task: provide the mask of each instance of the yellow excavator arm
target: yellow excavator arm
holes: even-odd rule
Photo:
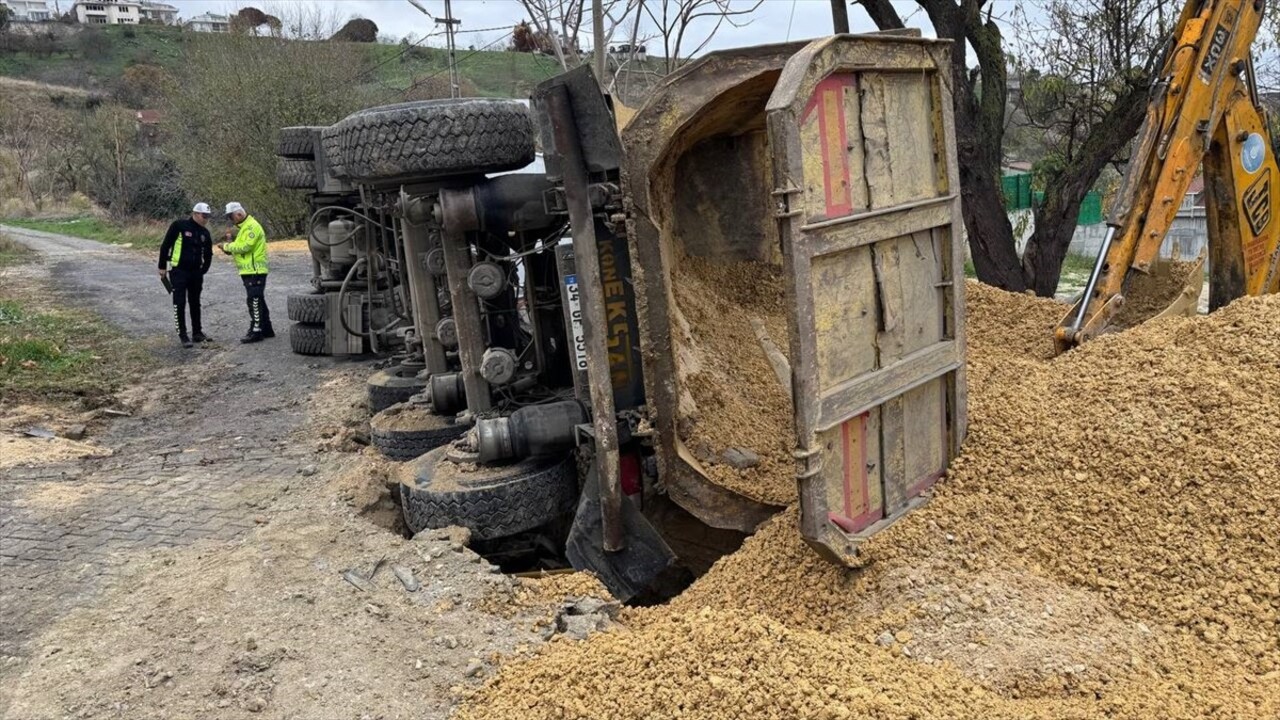
[[[1263,18],[1264,0],[1189,0],[1175,27],[1132,160],[1108,222],[1108,231],[1082,297],[1055,330],[1055,343],[1060,353],[1100,334],[1123,306],[1125,286],[1131,277],[1150,270],[1198,167],[1203,163],[1207,197],[1211,310],[1239,297],[1280,291],[1280,172],[1256,86],[1250,49]]]

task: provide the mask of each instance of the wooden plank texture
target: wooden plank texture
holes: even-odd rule
[[[908,390],[961,367],[964,362],[955,340],[947,340],[913,353],[878,371],[851,380],[823,394],[819,401],[817,429],[824,430]]]

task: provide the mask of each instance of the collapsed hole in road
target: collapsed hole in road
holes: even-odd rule
[[[634,606],[651,606],[664,604],[682,593],[722,557],[738,550],[748,534],[710,527],[666,498],[660,497],[650,501],[646,515],[659,531],[678,558],[646,591],[630,599],[626,604]],[[537,576],[575,571],[566,553],[566,542],[575,517],[568,513],[545,525],[506,537],[489,539],[472,539],[468,547],[504,573],[519,576]],[[345,500],[354,505],[358,516],[380,528],[406,538],[413,536],[403,517],[395,474],[381,464],[368,471],[357,473],[363,480],[348,486],[342,491]]]

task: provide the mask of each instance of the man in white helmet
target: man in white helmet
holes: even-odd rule
[[[212,260],[212,240],[206,225],[213,212],[206,203],[200,202],[193,207],[190,217],[177,220],[170,225],[160,248],[158,269],[161,280],[167,280],[171,290],[175,319],[175,326],[184,347],[191,348],[192,344],[211,341],[202,331],[200,300],[204,276],[210,268]],[[192,334],[188,336],[185,314],[189,304]]]
[[[219,243],[218,248],[234,258],[237,268],[245,287],[250,318],[250,330],[241,340],[242,343],[253,343],[275,336],[265,297],[265,290],[268,270],[267,263],[267,246],[265,234],[259,222],[249,214],[239,202],[229,202],[225,209],[226,215],[238,228],[232,241],[230,229],[227,235],[229,242]]]

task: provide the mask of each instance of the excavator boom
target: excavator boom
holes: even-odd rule
[[[1250,49],[1263,18],[1263,0],[1190,0],[1183,10],[1166,51],[1134,156],[1108,222],[1109,228],[1082,297],[1055,330],[1055,342],[1060,353],[1101,333],[1123,306],[1125,286],[1133,274],[1149,272],[1197,170],[1203,163],[1208,199],[1208,216],[1211,308],[1219,307],[1242,295],[1280,292],[1280,220],[1275,209],[1280,200],[1280,174],[1254,78]]]

